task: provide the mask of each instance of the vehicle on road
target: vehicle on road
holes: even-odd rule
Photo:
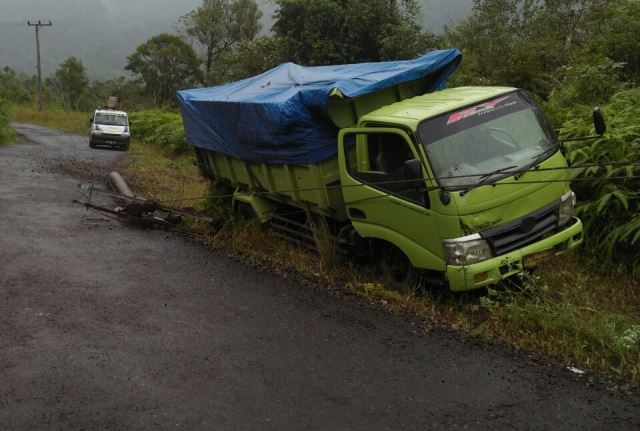
[[[108,110],[96,110],[90,120],[90,130],[89,143],[91,148],[95,148],[98,146],[106,146],[123,150],[128,150],[130,142],[130,133],[128,116],[126,112],[107,109]]]
[[[235,214],[271,224],[277,231],[302,243],[313,238],[320,219],[335,246],[359,256],[372,256],[379,262],[391,286],[398,288],[414,284],[420,276],[428,283],[448,286],[452,291],[466,291],[493,284],[537,266],[542,261],[571,250],[583,242],[583,223],[573,215],[576,195],[569,189],[569,172],[557,138],[540,109],[525,91],[507,87],[466,87],[445,89],[446,80],[461,60],[458,50],[443,50],[410,61],[309,68],[286,64],[256,77],[217,87],[178,92],[187,140],[193,146],[202,172],[211,178],[228,181],[236,188],[233,201]],[[598,112],[594,116],[599,134],[604,133],[604,121]]]

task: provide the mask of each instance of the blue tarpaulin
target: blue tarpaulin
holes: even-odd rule
[[[283,64],[258,76],[215,87],[178,91],[187,140],[191,145],[248,161],[272,164],[306,164],[317,163],[335,155],[337,151],[337,127],[330,119],[327,110],[329,96],[337,89],[344,98],[354,98],[396,85],[429,77],[428,92],[444,89],[448,77],[458,65],[461,55],[460,51],[454,49],[433,51],[414,60],[331,66],[305,67],[290,63]]]

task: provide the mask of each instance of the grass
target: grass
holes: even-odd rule
[[[468,295],[455,295],[445,291],[428,291],[422,295],[403,294],[386,289],[375,271],[348,261],[330,262],[307,250],[281,239],[253,224],[235,224],[230,220],[230,199],[215,197],[230,191],[213,186],[201,177],[191,154],[177,156],[166,146],[135,142],[131,146],[130,160],[124,172],[136,191],[154,199],[169,201],[176,206],[210,211],[220,222],[221,229],[208,235],[209,243],[240,255],[255,264],[268,266],[285,277],[295,274],[315,280],[319,284],[363,297],[390,310],[424,316],[426,326],[438,325],[490,339],[498,339],[531,352],[556,358],[566,364],[600,373],[640,386],[640,282],[624,273],[606,273],[576,256],[561,257],[548,266],[540,268],[534,277],[529,277],[517,286],[491,290],[486,296]]]
[[[58,109],[48,109],[40,112],[36,106],[24,105],[12,105],[9,109],[9,118],[13,121],[33,124],[65,131],[82,134],[89,134],[89,119],[93,113],[85,112],[68,112]]]
[[[593,264],[573,255],[556,260],[553,264],[540,268],[538,276],[526,279],[522,285],[511,289],[490,291],[481,301],[481,307],[488,312],[487,318],[471,330],[501,338],[516,346],[556,357],[568,363],[640,385],[640,282],[628,275],[604,272]]]
[[[153,199],[171,206],[182,208],[190,208],[200,211],[204,209],[209,191],[209,182],[200,175],[192,154],[176,155],[167,148],[142,142],[134,138],[130,145],[126,165],[122,167],[122,172],[132,188],[144,194],[146,198]]]

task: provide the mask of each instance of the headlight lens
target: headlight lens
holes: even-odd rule
[[[559,226],[563,226],[570,222],[573,216],[575,204],[576,204],[576,196],[574,192],[570,190],[569,192],[562,196],[561,201],[562,201],[559,207],[559,211],[558,220]]]
[[[492,253],[488,244],[485,240],[481,238],[479,234],[470,235],[470,236],[449,240],[443,241],[446,263],[452,265],[466,265],[483,261],[492,257]]]
[[[95,134],[102,134],[102,131],[98,125],[96,125],[93,132]]]

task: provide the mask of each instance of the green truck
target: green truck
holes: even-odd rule
[[[540,262],[577,247],[583,240],[583,223],[573,215],[576,195],[569,189],[569,172],[555,134],[530,96],[522,90],[502,87],[460,87],[425,93],[419,79],[355,97],[346,97],[338,90],[333,90],[327,103],[327,114],[337,129],[336,155],[316,163],[296,164],[249,161],[198,146],[194,146],[201,171],[213,179],[229,181],[235,188],[233,203],[236,214],[273,225],[276,230],[301,241],[311,238],[309,218],[321,219],[333,241],[340,249],[359,256],[370,256],[379,263],[391,285],[397,288],[414,284],[419,278],[432,285],[446,285],[453,291],[466,291],[493,284],[537,266]]]

